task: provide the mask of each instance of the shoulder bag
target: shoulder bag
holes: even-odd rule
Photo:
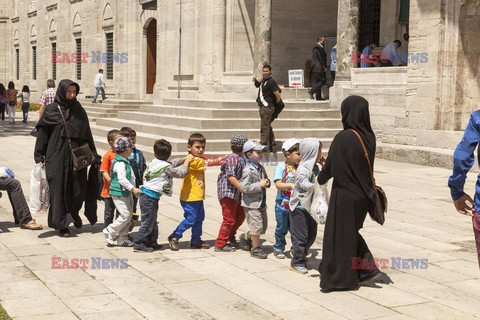
[[[71,151],[73,166],[73,171],[78,171],[86,168],[93,163],[95,157],[89,147],[88,142],[74,149],[72,147],[70,135],[67,123],[59,105],[57,105],[65,127],[65,131],[67,135],[67,139],[69,147]]]
[[[381,187],[376,185],[375,179],[373,173],[372,167],[370,162],[369,155],[362,138],[358,132],[352,129],[349,130],[353,131],[359,140],[362,146],[365,156],[367,160],[371,178],[373,188],[375,192],[374,199],[374,206],[368,211],[372,219],[381,225],[383,225],[385,221],[385,214],[388,208],[388,202],[387,197],[384,191]]]

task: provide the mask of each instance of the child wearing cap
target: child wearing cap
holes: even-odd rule
[[[266,193],[266,188],[270,188],[270,181],[264,168],[260,162],[262,158],[262,151],[267,147],[255,144],[252,140],[248,140],[243,147],[243,151],[246,158],[246,165],[242,173],[240,184],[243,191],[242,204],[245,212],[246,218],[249,228],[249,232],[241,235],[240,239],[243,245],[244,250],[250,251],[252,257],[262,259],[266,259],[267,255],[260,246],[260,235],[264,234],[267,228],[268,221],[267,218]]]
[[[239,180],[241,179],[243,170],[245,166],[245,161],[242,156],[243,146],[248,139],[242,133],[231,137],[231,146],[232,154],[228,155],[221,167],[221,171],[217,180],[217,194],[222,210],[223,221],[216,240],[214,250],[218,252],[233,252],[238,245],[235,239],[236,232],[245,220],[245,216],[243,208],[241,204],[241,195],[242,189]]]
[[[275,257],[281,259],[285,258],[284,249],[285,251],[286,242],[285,238],[289,230],[289,204],[291,191],[294,187],[294,182],[296,170],[300,160],[299,146],[300,140],[298,139],[288,139],[283,143],[282,148],[285,158],[285,162],[277,165],[275,169],[273,180],[277,189],[277,193],[275,201],[275,216],[277,224],[275,230],[275,242],[273,246],[274,251],[273,252]]]
[[[114,142],[114,147],[116,151],[116,155],[113,161],[110,175],[111,179],[109,193],[112,196],[113,202],[119,214],[115,221],[102,230],[106,238],[107,246],[113,246],[116,244],[120,246],[130,247],[134,245],[128,238],[128,232],[133,210],[133,200],[132,193],[139,197],[141,190],[135,187],[135,177],[131,166],[128,159],[132,149],[132,143],[128,137],[119,137]]]

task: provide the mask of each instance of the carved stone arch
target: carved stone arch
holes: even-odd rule
[[[111,5],[108,3],[107,2],[104,9],[102,19],[103,17],[103,21],[112,20],[113,20],[113,11]]]
[[[146,35],[146,31],[151,20],[156,19],[156,11],[152,10],[143,10],[141,14],[141,25],[142,25],[144,30],[144,34]]]
[[[81,20],[80,16],[78,12],[76,12],[73,20],[73,25],[74,29],[76,27],[81,27]]]
[[[49,30],[49,34],[53,34],[56,33],[57,29],[57,27],[55,21],[52,19],[50,23]]]
[[[14,34],[14,40],[17,41],[19,40],[19,34],[17,29],[15,29]]]
[[[32,38],[36,37],[37,33],[37,29],[35,25],[32,25],[30,32],[30,34],[31,38]]]

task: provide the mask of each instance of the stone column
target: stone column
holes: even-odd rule
[[[254,53],[254,64],[253,71],[254,75],[261,75],[261,70],[264,64],[270,64],[271,60],[271,43],[272,9],[272,0],[256,0],[255,7],[255,30]]]
[[[358,41],[360,13],[360,0],[339,0],[338,5],[337,41],[337,65],[336,80],[350,80],[350,72],[351,68],[355,67],[352,61],[352,52],[358,50]]]

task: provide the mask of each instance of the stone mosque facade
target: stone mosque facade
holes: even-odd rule
[[[311,52],[318,36],[325,36],[328,56],[331,47],[337,44],[337,75],[334,85],[328,88],[331,108],[338,108],[345,97],[352,94],[363,95],[370,103],[373,126],[378,138],[378,153],[386,158],[422,164],[449,166],[452,152],[466,125],[469,113],[479,108],[480,88],[478,69],[480,65],[480,48],[478,37],[480,26],[480,0],[200,0],[3,0],[0,10],[0,70],[0,82],[14,81],[18,89],[26,83],[32,91],[32,100],[38,99],[49,78],[59,80],[69,78],[80,83],[82,97],[94,94],[93,79],[99,68],[105,69],[108,96],[117,99],[148,100],[159,104],[164,98],[214,99],[226,100],[255,99],[256,91],[251,80],[265,62],[271,64],[274,77],[280,84],[288,85],[288,69],[303,69],[308,84],[308,69]],[[408,57],[408,65],[386,68],[359,68],[352,57],[372,40],[378,42],[380,50],[395,39],[403,41],[400,50]],[[307,91],[300,89],[298,95],[304,99],[308,98]]]

